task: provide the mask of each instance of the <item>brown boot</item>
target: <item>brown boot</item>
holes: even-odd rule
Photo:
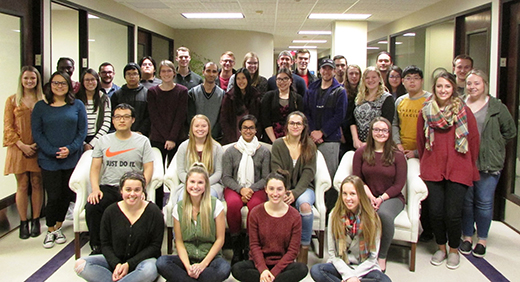
[[[299,254],[298,254],[297,258],[297,262],[304,263],[302,264],[307,264],[308,258],[308,254],[309,246],[305,246],[303,244],[300,248]]]

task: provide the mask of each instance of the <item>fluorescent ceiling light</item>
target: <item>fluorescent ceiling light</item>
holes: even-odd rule
[[[413,37],[417,34],[413,33],[406,33],[404,34],[403,35],[403,36],[408,37]]]
[[[368,46],[367,49],[368,50],[378,50],[381,48],[377,47]]]
[[[328,41],[326,40],[293,40],[292,43],[325,43]]]
[[[21,31],[17,29],[12,30],[13,32],[20,33]]]
[[[402,42],[397,42],[396,40],[395,44],[398,45],[400,45],[404,43]]]
[[[88,39],[89,42],[95,42],[95,39]]]
[[[298,34],[307,35],[331,35],[332,33],[332,31],[299,31]]]
[[[99,19],[99,17],[91,14],[88,14],[88,18],[91,19]]]
[[[381,44],[388,44],[388,41],[384,40],[383,41],[379,41],[376,43]]]
[[[334,14],[316,13],[312,13],[307,17],[310,19],[323,19],[344,20],[364,20],[370,17],[372,15],[370,14]]]
[[[189,19],[239,19],[244,18],[244,15],[241,13],[181,13],[182,16]]]
[[[287,48],[292,49],[317,49],[317,46],[290,46]]]

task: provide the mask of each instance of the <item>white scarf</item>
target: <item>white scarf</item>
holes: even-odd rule
[[[243,187],[250,187],[254,182],[254,162],[252,157],[255,153],[259,145],[259,142],[256,136],[254,137],[252,141],[248,143],[244,140],[241,135],[235,146],[242,155],[238,170],[238,183]]]

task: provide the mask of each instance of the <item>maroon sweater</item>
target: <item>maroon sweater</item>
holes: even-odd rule
[[[397,197],[405,204],[404,196],[401,192],[406,182],[407,174],[407,163],[403,153],[396,150],[394,154],[395,163],[391,166],[384,166],[381,159],[383,154],[381,153],[375,152],[375,165],[370,165],[364,160],[362,155],[366,148],[366,145],[356,150],[353,161],[353,174],[360,177],[368,186],[372,192],[373,196],[377,197],[385,193],[391,198]]]
[[[460,153],[455,150],[455,127],[453,126],[446,130],[435,129],[434,136],[434,142],[431,151],[425,149],[425,138],[423,126],[425,122],[422,114],[419,115],[417,125],[417,143],[420,160],[420,177],[425,181],[433,181],[438,182],[443,180],[447,180],[469,186],[473,186],[473,181],[478,181],[480,177],[476,164],[479,152],[479,134],[477,124],[474,116],[470,109],[465,106],[467,117],[469,135],[467,136],[469,144],[468,152],[464,154]]]
[[[283,216],[278,218],[270,216],[265,209],[264,204],[256,206],[249,212],[248,227],[250,239],[250,258],[254,261],[256,269],[261,273],[269,267],[275,266],[270,271],[275,277],[285,269],[289,264],[294,262],[299,250],[301,238],[301,218],[299,213],[294,207],[290,206],[288,212]]]
[[[158,85],[150,88],[147,95],[148,107],[151,126],[151,130],[149,138],[151,141],[164,142],[168,140],[176,142],[177,147],[185,138],[184,129],[184,125],[187,115],[188,91],[186,87],[177,83],[172,90],[168,91],[161,90]]]

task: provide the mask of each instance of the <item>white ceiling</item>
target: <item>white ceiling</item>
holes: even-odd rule
[[[368,32],[372,30],[429,6],[442,0],[113,0],[176,29],[223,29],[248,30],[273,34],[275,51],[286,49],[291,45],[305,45],[292,43],[296,39],[326,39],[327,43],[320,44],[312,43],[306,44],[318,46],[318,52],[331,48],[331,36],[301,35],[296,33],[301,30],[332,30],[332,20],[311,20],[307,18],[310,13],[346,13],[373,14],[368,20]],[[239,12],[246,16],[242,19],[187,19],[182,16],[183,12]]]

